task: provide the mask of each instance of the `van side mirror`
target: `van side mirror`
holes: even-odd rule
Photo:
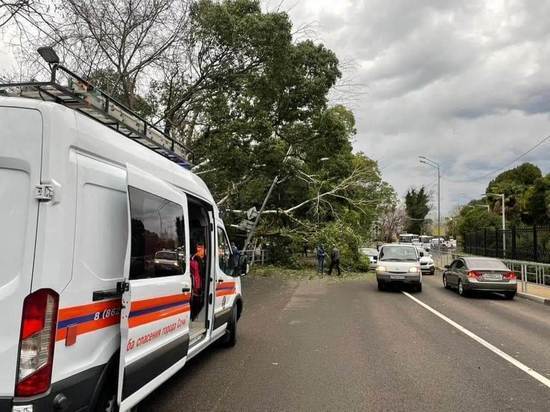
[[[421,252],[419,253],[420,257],[424,257],[424,252]]]
[[[450,267],[450,265],[444,265],[445,270],[446,269],[449,269]]]

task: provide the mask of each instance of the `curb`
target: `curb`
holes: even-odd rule
[[[527,293],[521,292],[517,292],[516,295],[518,297],[536,302],[541,304],[548,305],[550,306],[550,299]]]

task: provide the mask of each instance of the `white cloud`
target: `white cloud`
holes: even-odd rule
[[[483,192],[490,178],[477,179],[493,170],[505,165],[550,133],[550,80],[548,73],[550,56],[550,2],[527,0],[456,1],[452,0],[391,1],[371,0],[336,2],[302,0],[285,4],[296,27],[315,22],[317,38],[344,60],[352,59],[356,62],[354,75],[365,87],[365,92],[352,105],[356,116],[358,133],[354,147],[379,160],[385,177],[402,195],[409,186],[424,184],[435,191],[435,170],[419,165],[417,155],[424,155],[440,161],[442,168],[442,209],[446,213]],[[549,142],[521,160],[535,161],[546,173],[550,172]]]
[[[355,70],[352,74],[355,82],[366,85],[351,103],[356,116],[358,133],[353,147],[380,161],[384,176],[402,195],[409,186],[425,184],[434,191],[434,171],[419,164],[416,156],[425,155],[442,163],[442,206],[445,213],[482,192],[490,178],[475,180],[480,176],[506,164],[550,133],[550,18],[550,2],[537,0],[414,0],[286,0],[262,0],[266,9],[287,9],[296,28],[311,25],[315,32],[305,31],[301,35],[312,35],[336,53],[342,61],[354,61]],[[7,46],[11,33],[0,33],[0,70],[5,70],[16,64]],[[523,159],[536,162],[546,173],[550,172],[549,142]]]

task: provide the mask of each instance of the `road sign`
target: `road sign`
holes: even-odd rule
[[[258,216],[258,212],[256,208],[257,207],[251,207],[247,212],[247,218],[249,221],[253,220]]]
[[[241,221],[238,226],[241,230],[249,232],[250,231],[251,231],[254,226],[254,222],[249,220],[244,219],[244,220]]]

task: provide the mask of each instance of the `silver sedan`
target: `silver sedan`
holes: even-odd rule
[[[461,257],[452,261],[451,265],[446,265],[443,275],[443,283],[445,288],[456,288],[459,294],[464,296],[473,291],[498,292],[503,293],[509,299],[513,299],[516,294],[517,288],[516,274],[512,271],[499,259],[482,257]]]

